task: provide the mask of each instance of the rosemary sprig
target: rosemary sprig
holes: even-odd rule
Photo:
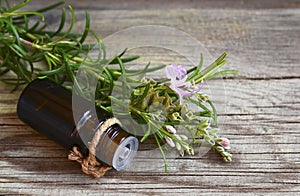
[[[66,24],[66,9],[62,8],[61,21],[57,31],[45,31],[46,23],[42,24],[44,17],[42,13],[62,5],[65,2],[59,2],[37,11],[17,11],[25,7],[30,1],[28,0],[11,7],[7,1],[7,7],[1,6],[0,25],[0,44],[1,48],[0,55],[0,76],[2,81],[12,84],[18,85],[30,82],[37,77],[41,78],[48,77],[60,84],[64,84],[65,81],[71,81],[76,84],[75,74],[79,67],[83,63],[90,63],[90,66],[85,67],[87,72],[93,72],[92,64],[98,67],[106,66],[107,62],[114,64],[118,62],[116,57],[107,61],[105,58],[105,47],[101,40],[90,28],[90,18],[88,12],[86,12],[86,24],[82,34],[73,34],[72,32],[75,21],[75,13],[71,6],[68,6],[68,9],[71,14],[71,22],[67,32],[60,32]],[[85,58],[93,45],[84,44],[86,37],[90,34],[95,38],[102,54],[101,58],[96,61],[87,62]],[[137,56],[124,59],[125,62],[129,62],[135,60]],[[40,16],[42,20],[37,22],[32,16]],[[121,75],[116,69],[112,75],[117,77]],[[107,74],[100,74],[103,78],[107,79],[109,75]],[[35,25],[30,26],[31,22]]]
[[[231,161],[231,155],[224,139],[217,137],[217,112],[211,100],[200,92],[194,93],[195,98],[185,97],[187,101],[196,105],[202,111],[196,112],[189,110],[180,102],[182,97],[168,83],[173,81],[165,78],[158,81],[143,79],[141,83],[137,76],[164,68],[165,66],[150,67],[148,63],[143,69],[127,70],[126,63],[136,60],[139,56],[124,57],[126,50],[107,60],[105,46],[100,38],[91,29],[89,12],[85,14],[86,21],[83,33],[76,34],[72,32],[75,21],[75,13],[72,7],[62,8],[61,15],[61,21],[56,31],[46,31],[47,24],[43,13],[60,6],[65,2],[59,2],[36,11],[24,11],[30,0],[26,0],[23,2],[12,6],[5,0],[5,5],[0,2],[0,81],[15,85],[14,91],[20,85],[28,83],[36,78],[49,78],[70,90],[74,87],[81,96],[88,98],[85,93],[90,91],[89,78],[97,78],[96,101],[95,105],[112,114],[112,102],[116,103],[119,107],[129,109],[120,111],[118,115],[123,116],[130,115],[136,117],[136,121],[148,124],[141,141],[144,142],[152,133],[163,158],[165,165],[165,171],[167,171],[167,163],[163,143],[167,143],[172,147],[177,149],[182,156],[186,153],[190,155],[194,155],[193,145],[189,143],[187,134],[177,134],[174,127],[181,124],[190,135],[194,144],[201,143],[203,140],[211,144],[212,148],[222,156],[225,161]],[[201,53],[199,65],[187,70],[187,81],[183,82],[181,86],[189,87],[186,82],[191,82],[194,86],[206,80],[229,74],[237,74],[235,70],[216,71],[227,62],[225,52],[217,60],[203,70],[203,57]],[[86,88],[82,88],[76,78],[79,69],[85,74]],[[88,54],[94,46],[99,53],[96,59],[89,58]],[[71,22],[66,32],[62,32],[66,24],[67,12],[71,12]],[[93,36],[96,41],[96,45],[84,44],[87,36]],[[162,110],[155,113],[150,112],[150,106],[163,105]],[[113,89],[119,89],[122,98],[112,96]],[[214,126],[210,127],[208,119],[214,119]],[[132,94],[125,94],[124,88]],[[112,63],[118,66],[111,67]],[[121,81],[120,85],[117,81]]]

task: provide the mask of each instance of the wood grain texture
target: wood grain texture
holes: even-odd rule
[[[223,51],[228,51],[230,60],[227,68],[238,69],[240,73],[237,77],[224,79],[224,86],[220,85],[221,80],[212,81],[206,86],[215,92],[213,98],[220,106],[221,134],[231,139],[234,158],[232,163],[223,163],[211,152],[203,156],[178,158],[169,160],[170,173],[164,173],[159,152],[153,152],[150,158],[141,153],[132,167],[122,172],[110,171],[104,178],[94,179],[81,173],[79,165],[66,159],[67,151],[25,125],[17,118],[15,110],[20,91],[10,94],[11,86],[0,84],[0,194],[55,195],[167,195],[173,194],[204,195],[296,195],[300,193],[300,93],[300,9],[264,9],[247,11],[242,6],[238,9],[185,9],[151,10],[101,10],[96,3],[91,13],[93,29],[103,37],[128,27],[150,24],[165,25],[185,31],[202,42],[215,57]],[[149,51],[151,62],[171,62],[175,59],[179,61],[173,53],[163,56],[160,50]],[[81,31],[84,24],[84,11],[80,10],[75,13],[79,20],[76,24],[76,31]],[[47,13],[47,18],[55,27],[58,22],[59,12]],[[132,55],[144,51],[142,49],[131,51]],[[75,4],[80,7],[82,3]]]
[[[218,8],[219,9],[233,9],[231,8],[240,9],[269,9],[292,8],[300,8],[300,0],[287,0],[283,1],[279,0],[266,1],[256,0],[249,1],[241,0],[208,0],[186,0],[188,1],[174,0],[170,1],[166,0],[154,0],[150,1],[146,0],[127,0],[123,1],[113,0],[86,0],[82,1],[74,0],[65,0],[66,3],[71,5],[77,9],[86,9],[93,10],[91,9],[102,10],[133,10],[156,9],[182,9],[186,8],[205,9],[207,8],[212,9]],[[42,0],[44,1],[36,0],[32,0],[32,7],[36,8],[40,8],[41,5],[48,5],[54,2],[50,0]],[[10,0],[11,2],[16,3],[22,0]]]

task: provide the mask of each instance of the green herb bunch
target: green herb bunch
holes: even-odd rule
[[[236,74],[234,70],[216,71],[226,63],[226,53],[222,54],[216,61],[206,68],[202,70],[203,60],[202,55],[199,65],[186,71],[180,66],[168,67],[164,66],[150,67],[148,63],[144,69],[127,69],[126,63],[136,60],[139,56],[124,57],[126,50],[109,59],[106,58],[105,46],[100,38],[90,28],[90,17],[86,11],[86,23],[82,34],[77,34],[72,32],[75,21],[75,13],[71,6],[62,9],[61,20],[56,31],[47,31],[43,13],[60,6],[65,2],[59,2],[36,11],[26,11],[26,6],[31,0],[26,0],[19,4],[11,6],[8,0],[3,3],[0,0],[0,81],[15,85],[15,90],[20,85],[28,83],[37,78],[48,78],[70,90],[76,88],[79,94],[85,97],[90,88],[88,82],[91,77],[97,78],[97,85],[95,101],[96,106],[118,116],[124,116],[129,115],[138,123],[146,125],[141,138],[141,142],[146,141],[152,134],[165,161],[165,170],[167,170],[167,163],[165,155],[166,148],[176,149],[181,156],[194,154],[194,146],[206,141],[217,152],[222,156],[225,161],[231,161],[229,139],[218,137],[217,118],[217,112],[211,100],[200,91],[203,81],[227,74]],[[161,80],[143,78],[142,82],[138,77],[141,73],[152,72],[164,68],[169,69],[169,73],[174,73]],[[86,87],[82,87],[76,76],[79,70],[86,75]],[[66,24],[67,12],[71,12],[71,22],[66,32],[62,31]],[[97,42],[93,45],[85,44],[87,36],[93,36]],[[93,48],[99,51],[96,59],[91,59],[88,55]],[[200,111],[189,110],[188,103],[196,105]],[[119,89],[120,96],[113,94],[114,89]],[[111,104],[119,106],[119,110],[114,111]],[[175,127],[180,125],[185,129],[180,132]],[[180,77],[173,74],[183,73]],[[128,94],[124,93],[123,89],[127,89]]]

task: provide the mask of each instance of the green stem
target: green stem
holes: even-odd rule
[[[159,149],[163,158],[164,162],[165,173],[166,172],[168,172],[168,166],[167,162],[166,157],[162,148],[160,144],[160,141],[158,139],[156,134],[154,134],[155,139],[157,143]]]
[[[208,76],[221,67],[227,62],[225,59],[225,58],[227,55],[227,54],[225,51],[218,59],[202,71],[200,72],[198,76],[195,77],[195,83],[197,84],[199,83]]]

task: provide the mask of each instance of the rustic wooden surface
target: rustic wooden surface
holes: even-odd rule
[[[66,159],[67,151],[25,125],[17,118],[15,108],[20,91],[10,94],[11,86],[0,84],[0,194],[53,195],[130,195],[134,194],[147,195],[181,194],[196,195],[229,195],[234,194],[255,195],[297,195],[300,191],[300,46],[300,1],[266,1],[260,6],[259,1],[244,3],[237,1],[231,5],[226,4],[223,10],[221,1],[203,1],[181,4],[177,1],[172,4],[164,3],[160,9],[157,2],[148,9],[149,2],[143,0],[144,4],[126,3],[121,4],[96,1],[87,1],[91,4],[72,1],[72,5],[77,8],[76,15],[79,20],[76,24],[76,30],[81,31],[83,24],[84,9],[90,8],[93,28],[102,38],[122,29],[138,25],[153,24],[170,26],[185,31],[202,42],[215,57],[225,50],[229,53],[231,61],[227,68],[237,68],[240,73],[237,77],[224,79],[226,95],[225,109],[221,109],[222,135],[231,139],[234,161],[230,164],[221,162],[211,152],[204,156],[188,157],[169,161],[171,172],[165,173],[160,169],[151,170],[139,164],[122,172],[111,171],[102,179],[95,179],[81,173],[79,165]],[[46,14],[53,26],[57,25],[59,11]],[[211,87],[221,91],[218,80],[210,83]],[[154,154],[150,161],[160,160],[160,154]],[[152,59],[160,59],[160,53],[156,52]],[[34,1],[33,8],[43,3]],[[163,168],[159,161],[156,168]],[[143,163],[142,159],[136,161]]]

